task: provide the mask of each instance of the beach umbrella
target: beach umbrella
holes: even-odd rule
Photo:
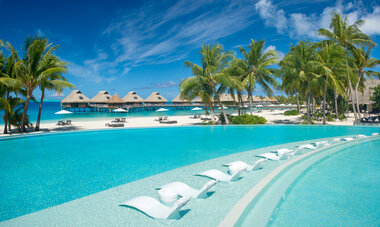
[[[54,114],[61,115],[62,115],[62,120],[64,120],[64,117],[63,116],[67,114],[71,114],[74,113],[66,110],[61,110],[57,112]]]
[[[62,115],[65,114],[72,114],[72,112],[65,110],[61,110],[55,113],[56,114]]]
[[[113,112],[129,112],[127,110],[120,108],[113,110]]]
[[[203,110],[203,109],[199,107],[196,107],[191,109],[192,111],[196,111]]]
[[[258,105],[255,107],[262,107],[264,105]]]
[[[161,112],[168,111],[170,110],[163,108],[159,108],[161,109],[156,110],[156,112]]]
[[[224,106],[223,109],[227,109],[229,108]],[[221,107],[217,108],[220,110],[221,110]]]

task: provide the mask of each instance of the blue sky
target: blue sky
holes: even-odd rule
[[[0,0],[0,11],[1,19],[0,39],[11,42],[16,49],[21,49],[25,36],[38,34],[48,37],[50,41],[61,46],[56,54],[65,61],[70,63],[67,78],[90,99],[101,89],[124,96],[129,90],[134,90],[144,98],[154,91],[158,91],[169,99],[173,98],[179,93],[178,86],[182,79],[191,76],[191,72],[182,65],[186,59],[196,63],[200,62],[199,51],[203,43],[221,43],[225,48],[234,50],[239,58],[238,48],[241,44],[245,48],[251,39],[265,39],[267,47],[278,50],[281,57],[287,52],[291,44],[295,44],[299,40],[319,40],[317,30],[322,27],[327,28],[330,22],[331,12],[336,11],[347,14],[350,21],[361,19],[367,20],[361,29],[379,43],[380,41],[380,3],[376,1],[339,1],[317,0],[313,1],[293,0],[276,1],[272,0],[240,1],[183,0],[177,1],[98,1],[94,0],[70,1],[40,1]],[[380,47],[373,51],[373,57],[380,58]],[[53,93],[49,93],[47,99],[60,99]],[[261,89],[257,88],[256,95],[263,95]],[[71,91],[63,91],[66,96]]]

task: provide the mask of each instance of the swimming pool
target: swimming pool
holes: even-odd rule
[[[0,162],[0,191],[1,207],[0,220],[5,220],[60,204],[113,187],[159,173],[201,161],[247,150],[279,144],[324,137],[360,134],[368,134],[379,131],[379,128],[365,127],[311,126],[230,126],[228,127],[181,127],[171,128],[112,130],[63,133],[39,136],[31,136],[9,139],[1,139]]]
[[[283,202],[279,204],[277,211],[272,220],[269,226],[376,226],[380,226],[380,140],[353,146],[348,148],[317,164],[303,175],[293,186]]]

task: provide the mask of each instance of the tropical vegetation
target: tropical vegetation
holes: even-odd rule
[[[316,120],[321,120],[323,124],[327,122],[339,119],[343,120],[347,111],[351,110],[356,120],[360,118],[364,106],[359,103],[358,94],[364,90],[364,81],[380,76],[380,74],[372,69],[380,65],[380,61],[370,56],[376,45],[372,39],[361,31],[360,27],[365,21],[360,20],[350,24],[346,16],[336,13],[332,17],[329,29],[319,29],[318,34],[326,39],[316,42],[303,40],[291,46],[289,52],[280,60],[276,51],[265,47],[265,40],[252,40],[247,48],[240,47],[238,55],[229,50],[225,52],[220,44],[211,45],[205,44],[201,49],[201,67],[186,60],[185,65],[192,70],[193,76],[182,81],[180,85],[181,97],[188,100],[200,97],[212,114],[212,122],[216,122],[214,110],[216,106],[220,107],[223,115],[218,122],[227,124],[231,122],[224,110],[225,103],[219,101],[222,93],[229,93],[235,101],[229,105],[235,105],[238,109],[238,115],[244,114],[246,107],[243,100],[244,95],[248,95],[249,113],[253,114],[252,106],[254,94],[259,86],[267,96],[272,96],[275,90],[283,92],[286,96],[281,95],[277,97],[279,103],[287,103],[296,104],[298,110],[286,112],[288,114],[302,113],[301,107],[306,104],[306,112],[303,118],[307,124],[311,124]]]
[[[3,117],[4,125],[4,133],[8,133],[11,129],[11,126],[16,126],[20,132],[25,132],[26,128],[32,126],[30,119],[27,113],[30,101],[35,101],[34,92],[38,87],[41,91],[40,107],[35,130],[39,130],[41,115],[45,93],[46,90],[53,90],[60,93],[64,88],[70,88],[75,87],[69,83],[63,75],[66,71],[66,63],[60,60],[53,52],[59,48],[48,41],[48,39],[37,36],[26,38],[20,55],[18,51],[8,42],[1,42],[0,63],[0,109],[4,111]],[[9,53],[8,57],[5,56],[4,51]]]

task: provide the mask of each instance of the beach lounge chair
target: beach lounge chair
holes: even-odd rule
[[[57,121],[59,122],[55,125],[60,126],[64,126],[65,124],[65,122],[63,121]]]
[[[190,198],[184,197],[177,200],[172,207],[164,205],[154,198],[146,196],[141,196],[129,200],[120,204],[120,206],[124,206],[134,208],[152,218],[157,219],[179,219],[181,216],[179,212],[183,206],[184,206],[189,202]]]
[[[186,184],[181,182],[174,182],[164,185],[160,187],[156,188],[156,190],[169,190],[176,193],[182,197],[195,198],[204,199],[208,197],[207,193],[217,182],[216,180],[213,180],[206,182],[200,190],[195,190],[197,189],[192,188]]]
[[[121,118],[120,122],[123,123],[127,122],[126,121],[126,118]]]
[[[206,120],[211,120],[211,118],[207,117],[201,117],[200,119],[204,121],[204,120],[208,121]]]
[[[342,141],[341,140],[343,139],[339,138],[335,138],[331,141],[335,143]]]
[[[269,153],[266,153],[257,155],[255,156],[260,157],[271,160],[276,160],[274,161],[280,160],[280,157],[273,153],[267,152]]]
[[[234,166],[238,166],[247,170],[250,171],[258,170],[263,168],[263,163],[267,161],[267,159],[259,159],[261,160],[257,160],[252,166],[242,161],[237,161],[225,164],[222,166],[228,166],[226,167]]]
[[[351,137],[345,137],[347,138],[342,138],[343,141],[350,141],[355,140]]]
[[[270,151],[273,153],[276,153],[279,158],[279,159],[283,160],[287,158],[290,155],[294,153],[294,151],[286,148],[282,148],[274,151]]]
[[[65,124],[68,125],[72,125],[72,121],[71,120],[67,120]]]
[[[169,124],[173,124],[177,123],[177,121],[175,120],[162,119],[164,120],[160,120],[159,123]]]
[[[368,136],[364,135],[360,134],[360,135],[355,136],[355,138],[366,138]]]
[[[217,180],[217,181],[226,182],[231,182],[236,181],[240,178],[240,174],[246,169],[240,167],[232,166],[230,167],[229,168],[229,174],[224,173],[219,170],[214,169],[208,170],[195,174],[195,176],[199,176],[206,177]]]
[[[120,122],[120,118],[116,118],[112,121],[110,122],[115,123],[116,123]]]
[[[310,144],[314,144],[316,148],[317,147],[329,145],[328,141],[318,141]]]
[[[378,136],[380,134],[378,133],[372,133],[371,136]]]
[[[164,118],[163,117],[159,117],[156,119],[153,120],[155,121],[160,121]]]
[[[105,126],[110,127],[124,127],[124,124],[122,123],[110,122],[112,123],[106,123]]]

